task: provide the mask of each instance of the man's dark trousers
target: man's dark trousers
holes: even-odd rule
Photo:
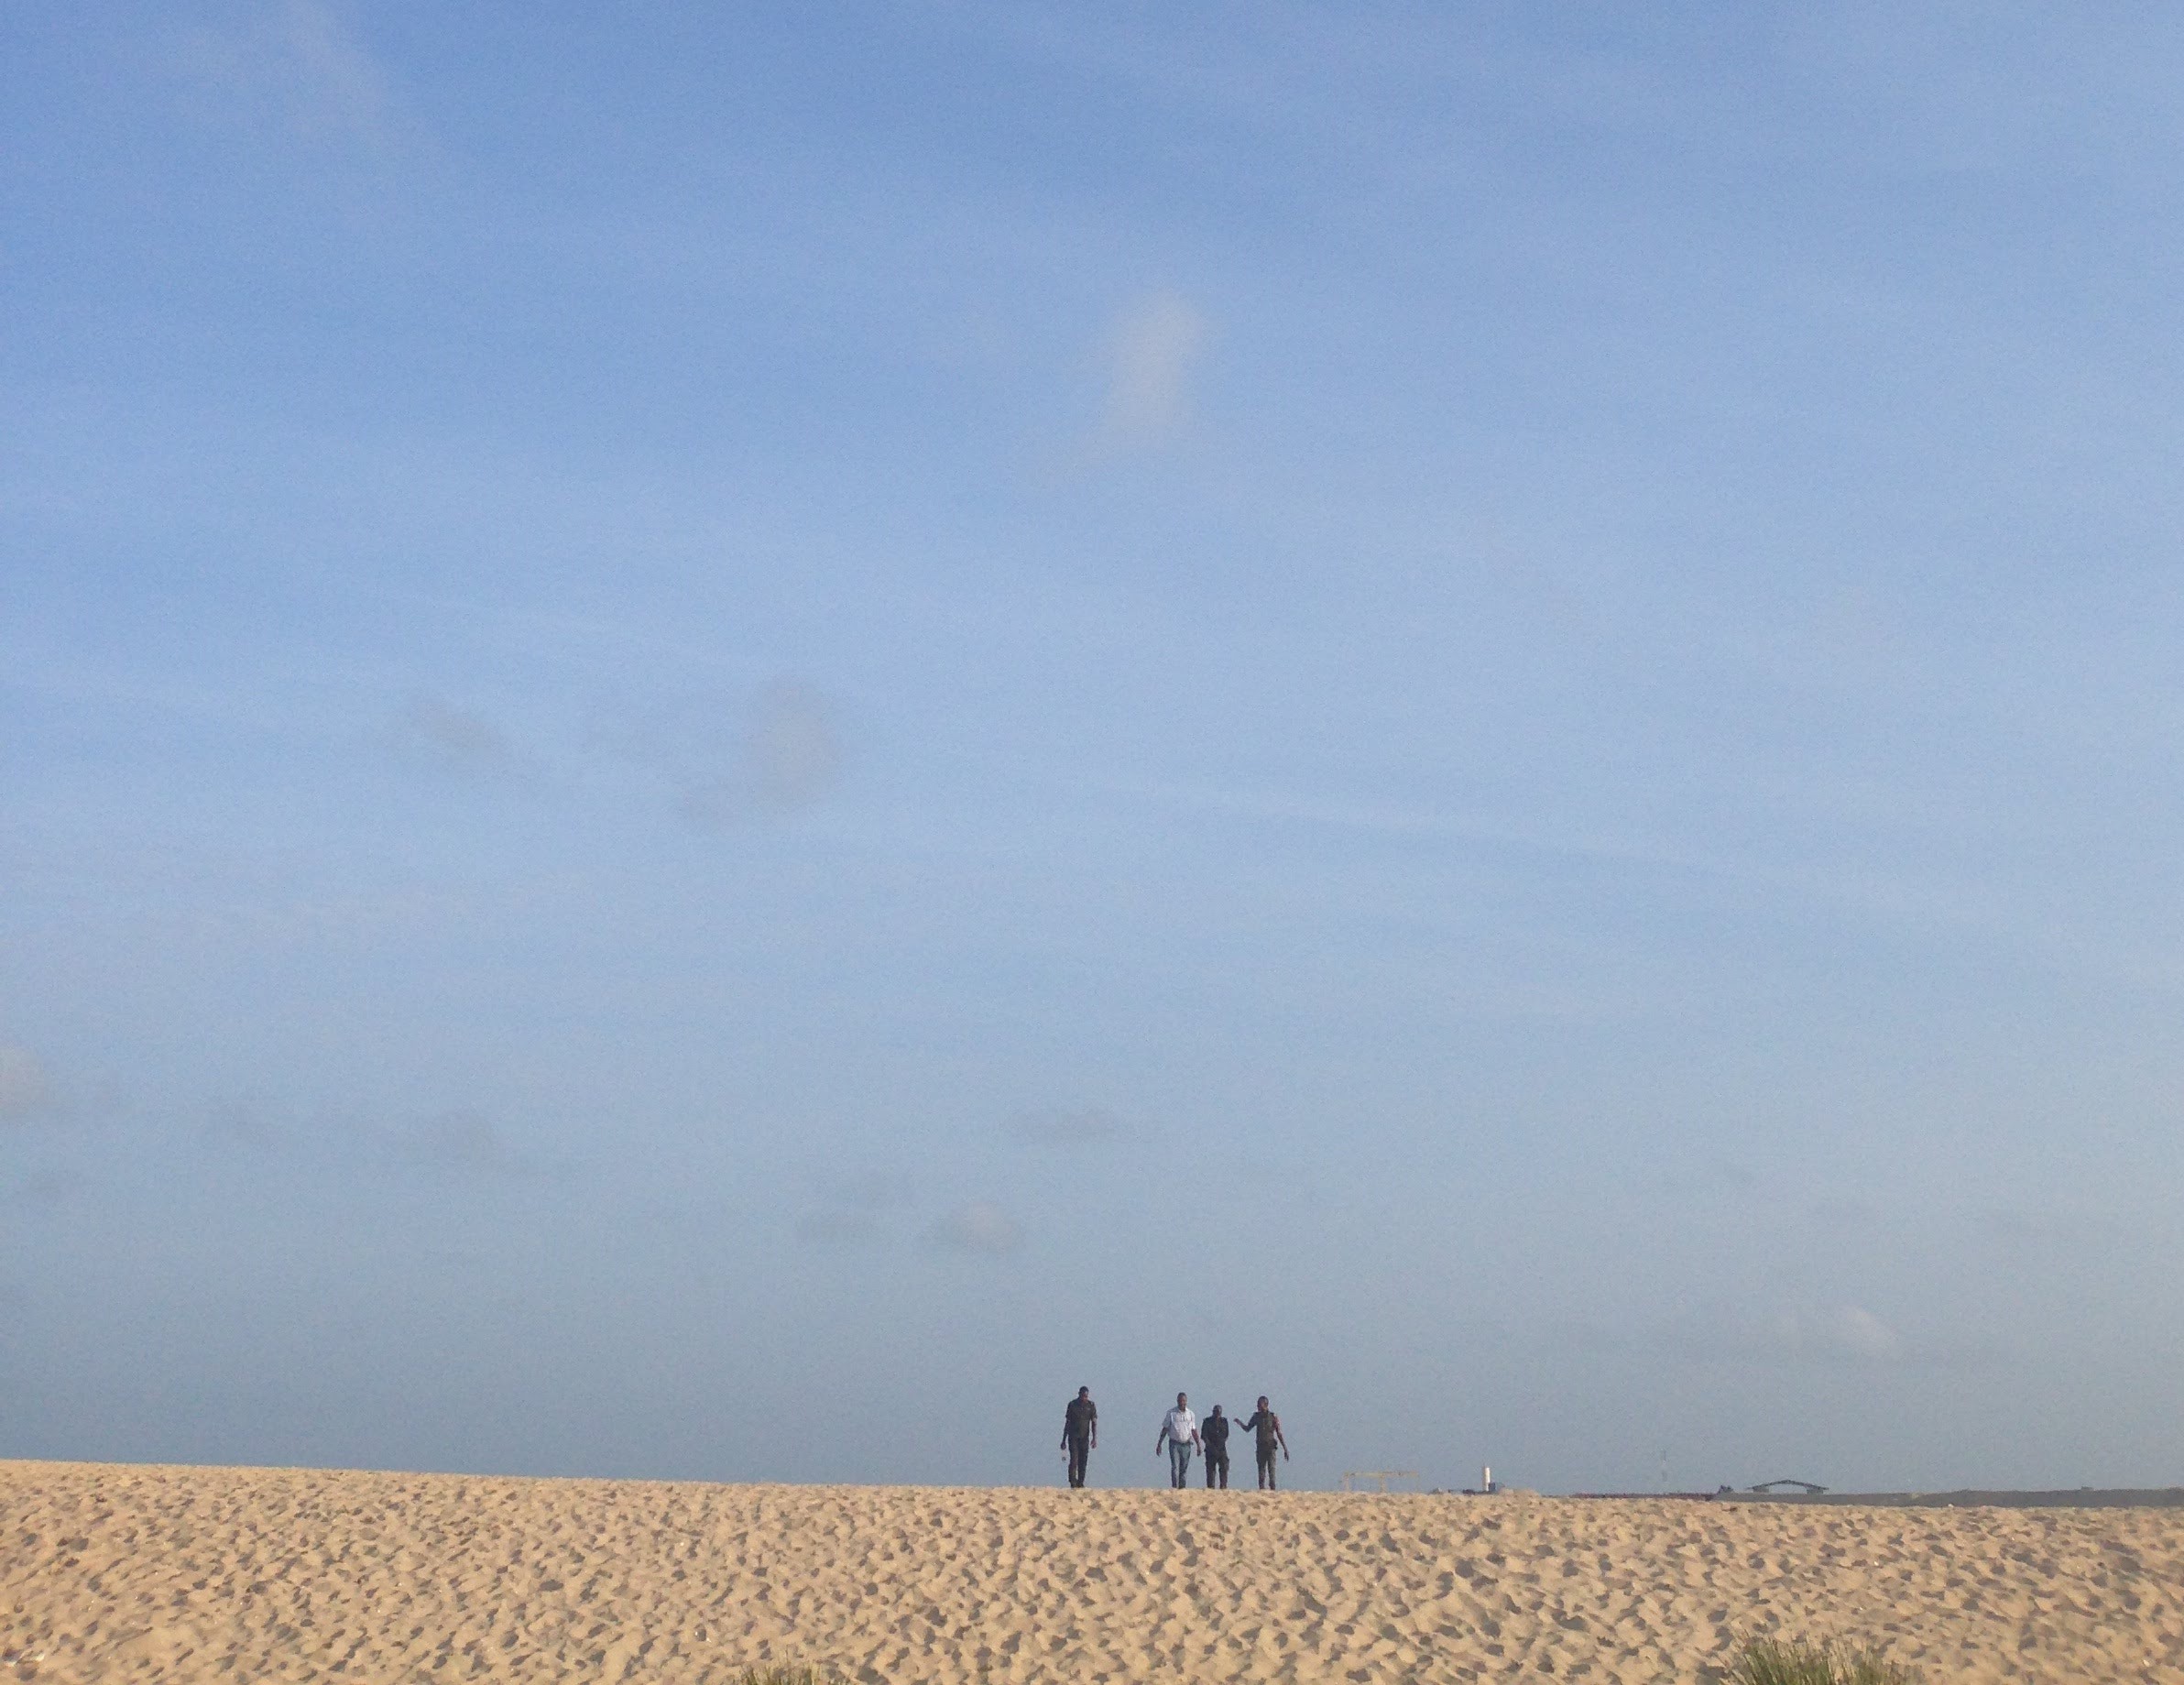
[[[1206,1451],[1206,1485],[1207,1489],[1227,1489],[1228,1483],[1229,1460],[1226,1450],[1216,1450],[1209,1442]]]
[[[1068,1483],[1073,1488],[1085,1487],[1090,1445],[1089,1437],[1071,1435],[1066,1440],[1068,1454]]]
[[[1272,1490],[1276,1488],[1275,1470],[1274,1466],[1276,1454],[1272,1447],[1260,1447],[1257,1451],[1257,1461],[1259,1483],[1261,1490]]]

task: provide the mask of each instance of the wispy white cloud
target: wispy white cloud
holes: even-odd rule
[[[884,1220],[877,1211],[852,1208],[824,1208],[804,1213],[798,1219],[794,1229],[799,1239],[811,1243],[830,1247],[861,1245],[881,1239],[885,1231]]]
[[[388,79],[342,10],[324,0],[273,0],[272,4],[254,5],[226,29],[202,28],[190,39],[189,67],[212,89],[237,102],[270,102],[298,133],[310,137],[344,137],[380,147],[394,137]]]
[[[52,1112],[58,1100],[50,1076],[42,1060],[30,1049],[17,1045],[0,1045],[0,1124],[27,1122]]]
[[[1863,1307],[1846,1303],[1818,1306],[1780,1306],[1751,1312],[1721,1309],[1679,1320],[1668,1329],[1668,1341],[1696,1355],[1743,1361],[1874,1364],[1900,1362],[1915,1354],[1903,1335],[1882,1318]]]
[[[239,1098],[216,1103],[206,1118],[202,1138],[213,1149],[246,1160],[272,1158],[338,1170],[452,1178],[527,1179],[551,1173],[555,1167],[527,1152],[504,1126],[484,1112],[462,1108],[386,1122],[366,1121],[340,1111],[299,1117],[258,1098]]]
[[[990,1255],[1004,1255],[1020,1250],[1025,1238],[1021,1227],[997,1205],[980,1200],[960,1206],[935,1221],[928,1234],[934,1244],[945,1250]]]
[[[1812,1304],[1706,1304],[1667,1318],[1634,1320],[1619,1327],[1587,1321],[1546,1324],[1525,1330],[1502,1326],[1492,1329],[1493,1338],[1514,1339],[1529,1335],[1559,1348],[1589,1351],[1658,1352],[1685,1363],[1728,1363],[1763,1365],[1927,1366],[1983,1361],[1995,1355],[1993,1350],[1970,1341],[1914,1340],[1875,1312],[1851,1302]]]
[[[1097,1107],[1076,1111],[1043,1111],[1021,1113],[1009,1121],[1007,1132],[1022,1142],[1042,1146],[1066,1147],[1097,1144],[1119,1138],[1127,1132],[1125,1126],[1113,1114]]]
[[[322,0],[286,0],[278,9],[274,38],[280,46],[300,115],[305,119],[345,127],[377,137],[384,132],[388,104],[387,82],[379,65],[336,10]]]
[[[481,712],[436,695],[422,695],[412,699],[399,711],[395,723],[396,738],[406,751],[448,770],[476,777],[507,777],[524,770],[527,760],[498,724]]]
[[[289,899],[257,899],[240,895],[127,917],[125,927],[138,940],[238,950],[268,951],[370,941],[400,932],[447,928],[476,911],[476,903],[467,896],[418,889],[398,889],[374,893]]]
[[[82,1172],[65,1168],[52,1167],[0,1179],[0,1208],[27,1214],[49,1211],[80,1193],[86,1184]]]
[[[536,1168],[494,1121],[475,1111],[456,1110],[404,1124],[387,1132],[388,1145],[397,1163],[431,1172],[501,1176],[528,1176]]]
[[[282,1151],[290,1144],[291,1127],[258,1097],[233,1097],[215,1101],[205,1120],[202,1137],[215,1147],[260,1154]]]
[[[835,1246],[865,1244],[886,1237],[889,1213],[908,1201],[909,1188],[903,1178],[883,1169],[854,1173],[837,1179],[818,1205],[800,1217],[795,1226],[798,1238],[815,1244]]]
[[[761,806],[782,811],[809,805],[829,793],[840,775],[845,755],[831,706],[818,692],[795,681],[779,680],[758,695],[745,739],[744,752],[751,793]]]
[[[1559,859],[1600,862],[1766,891],[1802,903],[1834,907],[1881,925],[1996,936],[2036,947],[2061,964],[2172,987],[2184,978],[2172,948],[2152,943],[2125,946],[2125,934],[2113,925],[2076,922],[2067,911],[2019,892],[2008,882],[1914,865],[1872,868],[1857,863],[1807,863],[1678,835],[1673,826],[1617,832],[1591,826],[1565,829],[1498,816],[1276,789],[1196,782],[1091,779],[1090,785],[1119,796],[1246,822],[1273,821],[1360,835],[1479,845]]]
[[[699,826],[718,826],[748,817],[788,815],[811,807],[830,794],[842,778],[846,755],[834,705],[814,687],[796,680],[782,677],[761,688],[751,700],[739,730],[735,735],[733,764],[692,782],[685,788],[679,805],[684,816]]]
[[[2102,1250],[2113,1245],[2119,1229],[2117,1220],[2078,1209],[2018,1206],[1974,1211],[1970,1219],[1972,1231],[1990,1249],[2023,1265],[2037,1261],[2045,1264],[2061,1256]]]
[[[1906,1343],[1899,1332],[1875,1314],[1859,1306],[1844,1305],[1830,1308],[1816,1318],[1792,1320],[1785,1330],[1791,1351],[1813,1350],[1821,1354],[1870,1362],[1895,1362],[1906,1355]]]
[[[1193,375],[1211,335],[1207,319],[1179,293],[1161,290],[1134,301],[1117,318],[1105,348],[1102,366],[1106,386],[1103,412],[1093,444],[1095,455],[1113,455],[1157,443],[1180,432],[1191,420]]]

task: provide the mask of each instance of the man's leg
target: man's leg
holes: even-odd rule
[[[1216,1480],[1216,1456],[1209,1448],[1205,1455],[1204,1465],[1204,1474],[1206,1489],[1210,1490],[1215,1489]]]
[[[1275,1485],[1273,1457],[1270,1451],[1262,1450],[1258,1453],[1258,1485],[1261,1490],[1273,1490]]]
[[[1089,1447],[1088,1439],[1072,1438],[1069,1443],[1069,1483],[1072,1488],[1081,1488],[1085,1484]]]
[[[1170,1441],[1172,1488],[1182,1489],[1185,1486],[1191,1452],[1191,1447],[1188,1441]]]

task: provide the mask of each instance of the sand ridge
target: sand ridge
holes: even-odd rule
[[[1453,1680],[1533,1677],[1617,1682],[1714,1679],[1739,1629],[1859,1636],[1922,1668],[1932,1685],[2004,1680],[2184,1680],[2184,1515],[2174,1511],[1872,1510],[1631,1501],[1145,1491],[747,1486],[306,1471],[0,1462],[0,1680],[723,1680],[752,1663],[806,1660],[864,1681]]]

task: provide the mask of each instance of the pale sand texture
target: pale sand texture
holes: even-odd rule
[[[1528,1677],[1617,1681],[1712,1679],[1739,1627],[1873,1639],[1940,1685],[1997,1680],[2184,1681],[2184,1515],[2175,1511],[1871,1510],[1655,1502],[1185,1492],[726,1486],[0,1461],[0,1680],[724,1680],[746,1663],[803,1659],[870,1680],[1435,1680]]]

